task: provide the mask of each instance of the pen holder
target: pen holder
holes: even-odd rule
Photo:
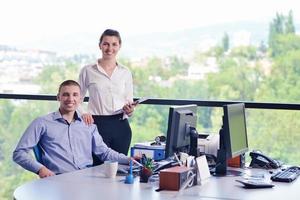
[[[140,172],[140,182],[147,183],[149,178],[153,173],[152,170],[145,167],[144,166]]]

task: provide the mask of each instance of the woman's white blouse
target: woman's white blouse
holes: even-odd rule
[[[89,97],[88,108],[88,112],[93,115],[112,115],[116,111],[120,109],[127,103],[133,101],[133,86],[132,75],[129,69],[126,67],[118,64],[110,78],[106,73],[102,67],[97,64],[90,65],[84,66],[81,70],[79,77],[79,83],[81,87],[81,96],[84,97],[88,91]]]

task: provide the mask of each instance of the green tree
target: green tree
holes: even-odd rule
[[[188,69],[188,63],[183,60],[183,59],[176,56],[171,56],[168,58],[169,62],[169,74],[168,78],[173,77],[171,76],[182,75],[187,75]]]
[[[293,16],[292,11],[290,11],[288,16],[287,17],[281,14],[278,14],[277,12],[276,16],[270,24],[269,37],[269,46],[271,51],[271,55],[273,56],[277,56],[280,53],[278,49],[278,44],[276,44],[281,42],[279,41],[283,38],[287,37],[287,35],[295,35],[295,27],[293,21]]]
[[[267,51],[267,47],[265,43],[263,42],[265,41],[261,41],[259,46],[258,49],[261,53],[266,53]]]
[[[260,86],[261,81],[263,77],[263,74],[259,64],[252,66],[243,59],[233,58],[225,58],[220,64],[220,73],[216,75],[217,74],[209,74],[207,77],[208,87],[208,91],[210,91],[210,96],[215,99],[234,100],[245,100],[250,101],[254,100],[255,95],[257,91]]]
[[[229,50],[229,35],[225,32],[223,37],[222,40],[222,47],[225,53],[226,52]]]
[[[293,12],[291,11],[290,10],[286,20],[285,29],[285,33],[288,34],[295,34],[295,28],[293,20]]]
[[[67,63],[61,65],[57,65],[53,66],[54,65],[45,66],[44,69],[35,81],[35,83],[36,83],[41,86],[41,93],[56,94],[58,85],[63,81],[69,79],[78,80],[79,69],[79,65],[71,62],[67,62]]]
[[[276,39],[276,43],[274,43],[272,51],[273,53],[273,58],[280,57],[284,54],[286,54],[291,51],[300,49],[300,38],[298,35],[292,34],[286,34],[284,35],[280,35],[276,36],[275,41]]]

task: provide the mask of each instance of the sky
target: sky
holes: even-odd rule
[[[72,33],[96,33],[99,35],[107,28],[113,28],[119,30],[122,35],[131,35],[155,32],[171,32],[188,28],[199,27],[211,24],[236,21],[271,21],[277,12],[287,15],[289,10],[293,10],[293,14],[295,23],[300,23],[300,7],[297,3],[297,0],[251,0],[247,1],[243,0],[211,0],[207,1],[199,0],[112,0],[23,0],[0,0],[0,44],[16,45],[35,40],[39,40]]]

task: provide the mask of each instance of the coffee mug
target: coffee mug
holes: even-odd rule
[[[104,171],[105,177],[109,178],[113,178],[116,177],[118,166],[118,162],[116,161],[105,161],[104,164]]]

